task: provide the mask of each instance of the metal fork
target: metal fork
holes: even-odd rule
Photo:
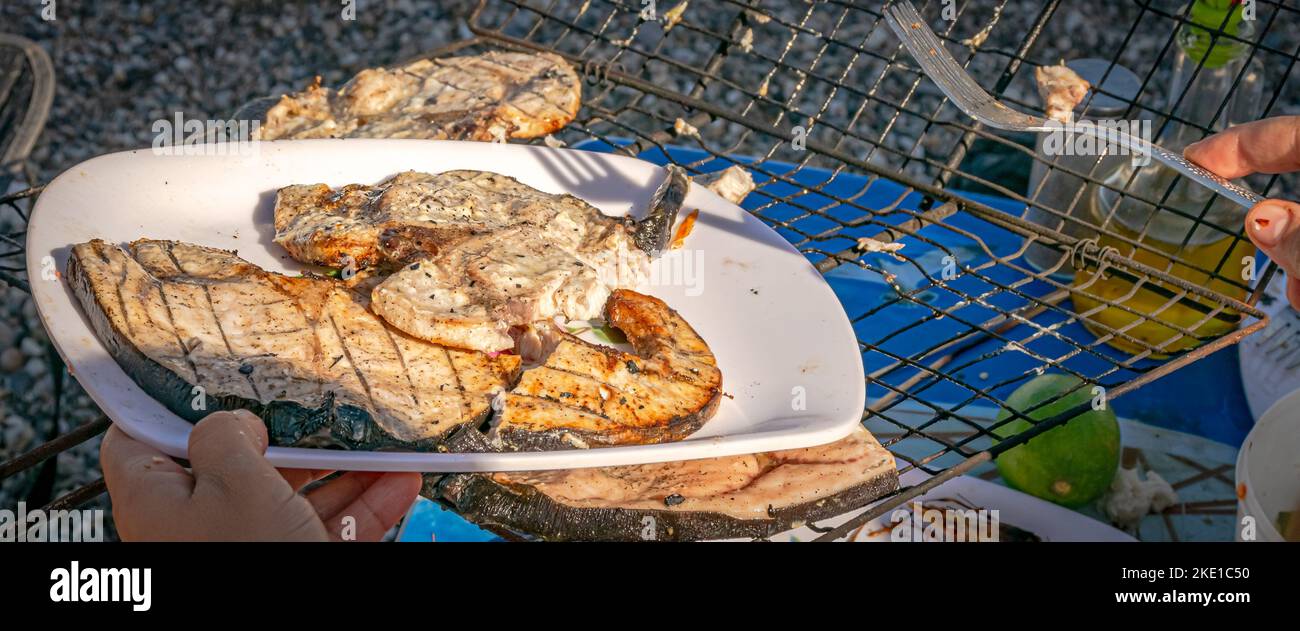
[[[896,0],[884,10],[886,21],[924,72],[959,109],[983,124],[999,129],[1048,133],[1062,131],[1061,124],[1014,110],[999,101],[978,85],[948,52],[942,42],[928,26],[912,4],[905,0]],[[1225,179],[1187,161],[1181,156],[1143,139],[1112,128],[1102,129],[1095,125],[1073,126],[1072,131],[1089,134],[1104,140],[1114,140],[1137,155],[1148,155],[1201,185],[1247,208],[1253,206],[1264,199],[1249,189]]]

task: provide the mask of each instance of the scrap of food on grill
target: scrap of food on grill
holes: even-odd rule
[[[654,260],[689,236],[699,210],[678,219],[692,181],[683,169],[670,165],[639,218],[609,216],[576,195],[545,193],[504,174],[483,171],[403,172],[382,181],[339,186],[305,182],[284,186],[274,195],[274,243],[299,263],[331,269],[291,276],[264,270],[229,251],[176,241],[141,238],[124,247],[99,240],[73,245],[66,276],[97,334],[129,377],[173,412],[193,423],[214,410],[249,409],[265,420],[272,444],[284,446],[467,452],[547,451],[682,441],[709,422],[725,397],[722,371],[707,341],[672,305],[642,292]],[[892,456],[863,428],[846,438],[821,447],[671,463],[544,472],[427,476],[426,493],[480,523],[546,539],[619,539],[634,536],[646,515],[662,520],[662,539],[760,537],[859,507],[899,485]],[[581,99],[577,76],[555,55],[492,52],[365,70],[337,91],[318,85],[285,97],[268,112],[261,139],[368,137],[489,140],[536,137],[554,132],[575,117]],[[738,205],[756,186],[746,169],[734,166],[694,182]],[[620,347],[592,343],[573,334],[574,323],[602,322],[626,338]]]
[[[1034,75],[1039,93],[1044,102],[1046,114],[1048,118],[1064,124],[1073,122],[1075,108],[1082,103],[1091,87],[1090,83],[1081,77],[1064,63],[1051,66],[1040,66],[1035,68]]]

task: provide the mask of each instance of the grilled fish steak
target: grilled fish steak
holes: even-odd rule
[[[541,366],[524,371],[517,385],[505,397],[494,423],[492,443],[507,450],[546,450],[679,441],[700,428],[715,413],[720,400],[722,378],[709,347],[683,318],[659,299],[629,290],[614,290],[604,307],[607,323],[623,332],[637,353],[625,353],[609,347],[590,344],[564,332],[556,332],[558,341]]]
[[[286,186],[278,191],[274,211],[275,241],[300,262],[333,267],[368,267],[384,263],[400,265],[434,255],[466,239],[523,224],[544,228],[553,222],[584,233],[610,231],[623,222],[608,216],[574,196],[547,194],[503,175],[481,171],[457,170],[434,174],[407,171],[373,186],[354,184],[335,189],[323,184]]]
[[[761,538],[858,508],[899,488],[894,458],[865,428],[859,427],[849,436],[829,445],[749,455],[642,465],[533,472],[452,475],[435,482],[427,480],[424,495],[445,502],[467,519],[489,528],[500,528],[548,540],[693,540],[740,537]]]
[[[256,135],[263,140],[311,138],[414,138],[488,141],[542,136],[559,130],[577,115],[582,93],[578,76],[564,60],[555,54],[493,51],[478,55],[419,60],[396,69],[376,68],[363,70],[337,91],[321,86],[319,78],[303,92],[284,96],[268,112]]]
[[[651,253],[639,248],[643,243],[653,246],[665,241],[690,183],[683,170],[672,166],[641,223],[610,217],[575,196],[544,193],[507,176],[479,171],[450,171],[435,175],[407,171],[374,186],[351,185],[335,190],[323,184],[288,186],[278,192],[275,209],[276,241],[301,262],[335,267],[404,266],[378,285],[373,292],[374,310],[392,325],[409,334],[435,343],[484,351],[498,351],[513,347],[511,329],[562,315],[572,320],[596,318],[611,289],[640,285],[648,277]]]
[[[332,279],[285,276],[267,272],[226,251],[169,241],[140,240],[131,244],[129,252],[99,239],[74,246],[66,275],[99,337],[125,371],[145,390],[178,415],[193,422],[215,410],[246,408],[263,417],[274,445],[338,445],[358,449],[436,447],[463,426],[476,426],[488,417],[492,397],[515,381],[520,360],[510,355],[495,357],[437,346],[393,331],[367,309],[365,298]]]

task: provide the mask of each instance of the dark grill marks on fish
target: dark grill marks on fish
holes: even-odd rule
[[[456,393],[463,392],[463,386],[460,382],[459,377],[459,373],[453,371],[453,375],[455,390]],[[458,397],[458,409],[462,415],[464,414],[468,407],[466,402],[463,397]],[[452,365],[451,351],[443,346],[442,350],[448,364]],[[491,412],[489,408],[489,415]]]
[[[364,374],[361,368],[352,356],[346,344],[345,337],[339,329],[337,324],[331,315],[329,318],[331,328],[338,339],[343,353],[344,358],[348,360],[358,381],[362,387],[369,403],[372,408],[376,406],[373,394]]]
[[[181,349],[187,364],[190,369],[190,374],[185,376],[193,379],[196,384],[199,380],[198,369],[191,355],[193,351],[189,346],[182,338],[175,324],[175,315],[170,303],[165,292],[160,292],[160,295],[166,308],[168,319],[168,324],[177,342]],[[119,298],[120,296],[120,288],[123,284],[119,282]],[[124,267],[124,278],[126,269]]]
[[[407,365],[406,360],[400,348],[393,337],[390,329],[384,327],[385,336],[396,355],[402,368],[402,374],[404,375],[411,390],[411,402],[418,407],[420,403],[418,386],[412,380]]]
[[[136,241],[128,252],[99,240],[74,246],[67,275],[98,336],[128,374],[176,414],[192,421],[218,409],[249,408],[266,421],[274,444],[332,444],[369,449],[392,447],[424,449],[437,447],[464,425],[475,425],[487,417],[492,397],[515,380],[519,358],[504,356],[495,358],[443,348],[390,331],[343,282],[319,278],[294,278],[266,272],[225,251],[165,241]],[[415,384],[464,384],[420,393]],[[199,385],[205,395],[196,401],[190,389]]]
[[[235,360],[236,356],[229,339],[219,318],[216,313],[216,309],[212,299],[210,288],[204,286],[203,288],[209,309],[212,313],[223,342],[230,358]],[[251,371],[245,373],[241,365],[240,373],[244,375],[248,382],[254,398],[262,401],[263,397],[251,375]]]
[[[210,286],[203,285],[202,289],[207,306],[226,349],[228,357],[233,360],[237,359],[235,352],[230,343],[220,319],[217,314],[215,305],[212,298]],[[175,266],[175,270],[167,270],[175,274],[180,275],[186,272],[174,252],[171,243],[163,243],[159,245],[167,255],[167,260]],[[239,371],[245,378],[250,388],[253,399],[262,401],[263,397],[251,375],[251,371],[245,372],[242,364]],[[163,289],[160,294],[165,304],[167,292]],[[187,358],[193,366],[193,360],[189,356],[187,351]],[[176,339],[180,339],[179,334]]]

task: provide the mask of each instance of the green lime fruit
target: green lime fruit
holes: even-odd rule
[[[1120,430],[1115,414],[1107,405],[1100,410],[1091,409],[1003,453],[996,460],[996,466],[1002,477],[1012,488],[1064,506],[1077,507],[1100,497],[1110,486],[1120,461]],[[1006,406],[1036,420],[1048,419],[1082,404],[1089,404],[1094,396],[1092,388],[1085,385],[1077,377],[1058,374],[1044,374],[1022,385],[1008,398]],[[1016,419],[994,430],[996,437],[1003,439],[1028,429],[1033,425],[1025,419]],[[1004,408],[997,418],[1000,422],[1012,414]],[[1071,392],[1050,403],[1035,407],[1067,392]]]

